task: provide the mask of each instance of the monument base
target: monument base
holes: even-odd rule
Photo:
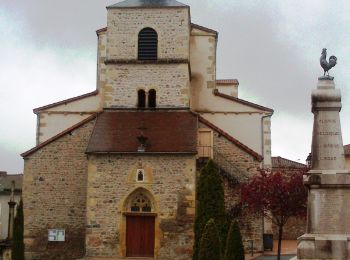
[[[298,250],[297,257],[299,260],[304,259],[350,259],[350,234],[305,234],[298,238]]]

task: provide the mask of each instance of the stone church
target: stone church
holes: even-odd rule
[[[174,0],[127,0],[107,7],[107,27],[97,31],[98,44],[97,77],[96,91],[34,109],[37,119],[37,146],[22,154],[25,164],[24,169],[23,192],[25,224],[24,233],[26,259],[78,259],[94,257],[118,259],[128,257],[148,257],[158,259],[191,259],[193,240],[193,226],[196,209],[196,178],[199,173],[199,160],[205,158],[212,158],[219,166],[225,181],[226,205],[229,211],[238,201],[239,190],[232,181],[241,182],[257,172],[257,167],[271,167],[271,143],[270,120],[274,110],[238,98],[238,81],[234,79],[216,79],[216,51],[218,36],[216,31],[190,22],[190,7]],[[262,250],[263,220],[249,217],[240,220],[245,244],[253,239],[255,250]]]

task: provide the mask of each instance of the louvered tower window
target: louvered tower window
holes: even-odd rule
[[[144,28],[139,32],[138,39],[138,59],[141,60],[157,60],[158,39],[158,37],[157,33],[154,29],[150,28]]]

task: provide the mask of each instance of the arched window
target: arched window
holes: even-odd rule
[[[143,192],[138,192],[133,198],[131,202],[130,209],[131,212],[150,212],[152,211],[152,207],[151,203],[149,199]]]
[[[144,28],[139,32],[138,39],[138,59],[141,60],[157,60],[158,42],[158,37],[157,33],[154,29],[150,28]]]
[[[138,108],[145,108],[146,104],[146,94],[144,90],[140,89],[139,91],[138,89]]]
[[[153,108],[157,107],[156,106],[156,90],[152,89],[148,92],[148,107]]]

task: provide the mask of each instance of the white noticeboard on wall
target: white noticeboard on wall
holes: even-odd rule
[[[65,240],[65,230],[63,229],[49,229],[48,232],[48,241],[59,242],[64,242]]]

